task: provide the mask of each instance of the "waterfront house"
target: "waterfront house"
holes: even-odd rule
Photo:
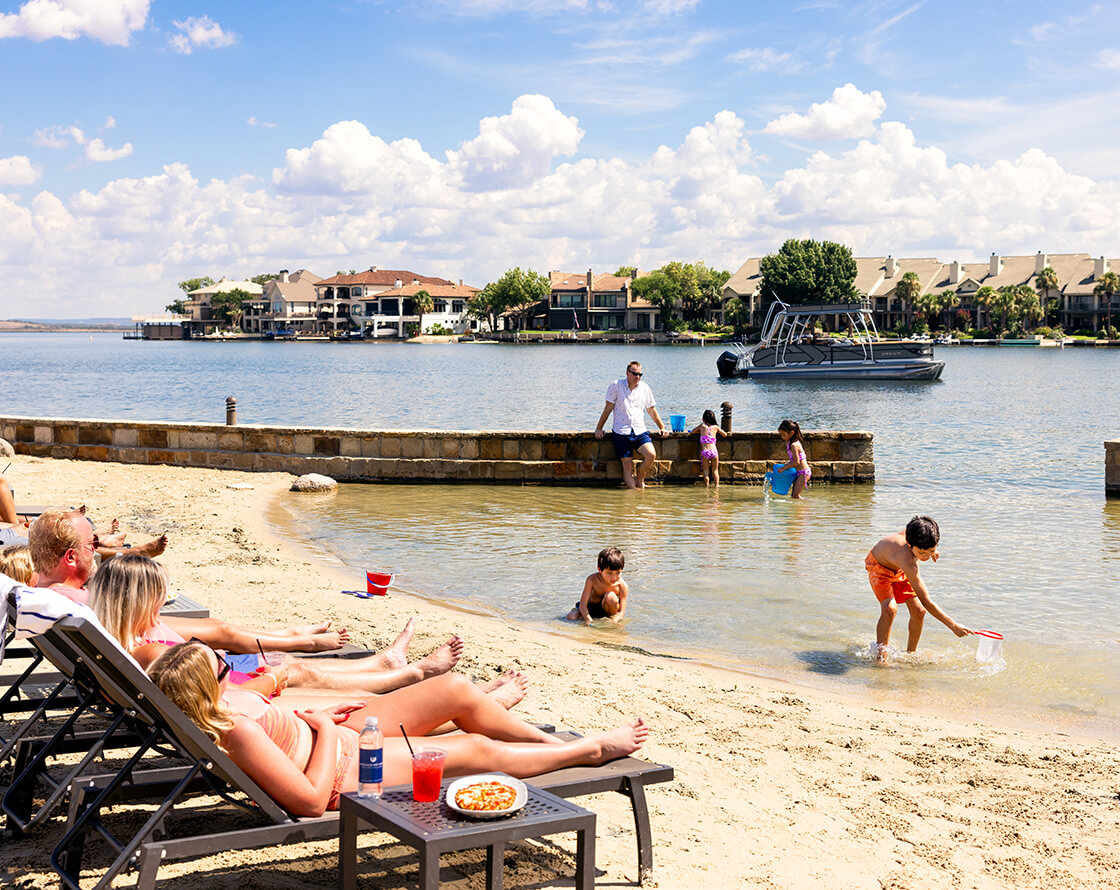
[[[348,333],[371,337],[406,337],[409,324],[421,322],[413,309],[411,297],[421,290],[427,290],[443,311],[424,315],[424,327],[439,323],[458,333],[470,327],[466,315],[466,303],[478,290],[443,278],[422,275],[406,270],[380,270],[372,265],[367,271],[353,274],[340,274],[315,282],[317,324],[318,330],[330,334]],[[434,289],[441,290],[438,298]]]
[[[305,269],[292,273],[282,269],[278,277],[265,283],[260,298],[243,302],[241,325],[242,332],[261,335],[284,331],[292,331],[298,334],[310,334],[316,330],[316,292],[314,286],[321,278]]]
[[[217,283],[188,292],[184,307],[190,318],[182,323],[183,337],[188,338],[194,336],[202,336],[215,330],[227,322],[222,319],[216,318],[212,311],[211,299],[218,293],[229,293],[238,289],[250,295],[258,297],[263,293],[262,286],[252,281],[244,280],[230,280],[223,277]]]
[[[585,273],[549,272],[550,292],[547,307],[530,313],[543,327],[563,331],[648,331],[656,329],[660,311],[646,300],[635,297],[632,291],[632,283],[640,274],[636,271],[625,277],[601,272],[596,276],[591,269]]]

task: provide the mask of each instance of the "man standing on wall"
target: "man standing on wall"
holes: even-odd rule
[[[604,435],[604,424],[613,411],[612,436],[617,454],[621,462],[624,480],[628,488],[645,488],[645,479],[657,455],[644,419],[647,411],[656,424],[663,438],[668,432],[658,414],[651,388],[642,381],[643,372],[640,362],[632,361],[627,365],[626,376],[610,383],[606,395],[606,403],[595,430],[595,437],[600,440]],[[641,456],[641,463],[635,474],[633,464],[635,451]]]

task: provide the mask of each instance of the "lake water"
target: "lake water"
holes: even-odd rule
[[[335,499],[311,500],[294,520],[297,530],[354,567],[396,570],[398,586],[422,596],[567,634],[715,662],[899,703],[1120,737],[1120,630],[1120,502],[1103,498],[1103,440],[1120,436],[1120,350],[940,349],[947,366],[941,383],[853,384],[720,382],[714,367],[719,348],[628,346],[538,346],[281,343],[146,343],[93,335],[2,335],[0,373],[23,382],[0,397],[0,413],[222,422],[225,395],[237,395],[242,423],[425,429],[591,429],[602,407],[606,385],[632,357],[642,361],[663,415],[683,412],[692,426],[703,409],[730,400],[738,429],[772,429],[786,416],[807,427],[874,431],[878,482],[864,486],[813,486],[803,503],[764,498],[759,487],[653,488],[643,492],[550,488],[423,486],[345,486]],[[867,657],[878,613],[861,562],[871,543],[920,512],[935,516],[942,529],[941,560],[922,569],[937,602],[963,624],[1004,632],[1003,664],[977,664],[974,639],[958,640],[929,617],[919,653],[876,668]],[[631,601],[624,627],[588,630],[560,620],[575,601],[599,549],[612,543],[626,552]],[[905,641],[904,609],[895,625],[894,644]]]

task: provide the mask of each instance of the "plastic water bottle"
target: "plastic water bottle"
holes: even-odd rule
[[[366,719],[364,728],[359,738],[359,780],[358,793],[361,798],[378,798],[382,797],[383,779],[383,735],[376,716],[371,716]]]

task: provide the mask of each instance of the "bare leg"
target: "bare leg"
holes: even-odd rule
[[[97,551],[104,561],[122,553],[141,554],[154,558],[162,554],[166,549],[168,542],[167,536],[163,535],[144,544],[128,548],[108,546],[99,546]]]
[[[877,624],[876,639],[878,647],[877,660],[883,663],[887,661],[887,653],[890,639],[891,629],[897,608],[892,598],[888,598],[881,603],[881,615]]]
[[[637,450],[643,459],[635,474],[636,487],[641,488],[645,488],[645,479],[653,465],[656,455],[654,447],[651,443],[645,443]]]
[[[908,652],[913,652],[917,649],[923,627],[926,610],[915,596],[905,601],[910,613],[910,617],[908,629]]]
[[[326,689],[363,689],[375,693],[386,693],[447,672],[458,662],[463,650],[463,642],[456,635],[429,655],[412,664],[387,670],[368,663],[378,661],[378,656],[372,656],[368,659],[341,660],[333,659],[307,659],[289,658],[284,662],[289,671],[290,685],[294,687],[314,687]]]
[[[633,468],[633,457],[623,457],[621,461],[623,477],[626,486],[631,489],[638,487],[634,477]]]
[[[719,467],[719,459],[718,457],[710,459],[711,467],[711,472],[714,484],[717,488],[720,484]]]
[[[18,523],[18,517],[12,493],[9,484],[4,476],[0,474],[0,523],[13,525]]]
[[[791,496],[794,499],[801,499],[801,494],[806,486],[805,477],[799,474],[796,478],[793,485]]]
[[[701,459],[701,473],[705,486],[710,485],[709,477],[710,459],[705,457]]]
[[[601,601],[601,606],[607,617],[611,617],[618,613],[620,607],[620,603],[618,597],[615,593],[611,592],[604,595]]]

